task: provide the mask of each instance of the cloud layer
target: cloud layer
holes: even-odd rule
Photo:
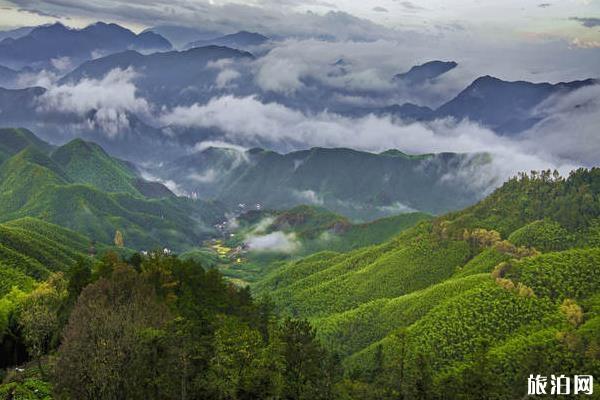
[[[565,98],[550,100],[540,107],[539,113],[546,115],[545,119],[520,138],[501,137],[471,121],[436,120],[430,123],[404,123],[385,117],[368,116],[361,118],[349,118],[326,112],[305,114],[276,103],[264,103],[255,97],[243,97],[225,96],[211,100],[208,104],[176,108],[161,117],[162,123],[201,128],[218,128],[229,141],[249,144],[266,141],[284,146],[288,143],[299,143],[303,146],[347,147],[377,152],[393,148],[412,154],[437,152],[490,153],[495,161],[484,171],[464,170],[461,179],[486,188],[493,180],[496,184],[518,172],[538,169],[557,168],[564,173],[578,165],[592,165],[600,162],[597,149],[600,144],[594,129],[598,124],[599,107],[598,102],[598,86],[578,90]],[[579,127],[576,134],[567,132],[574,131],[568,125]],[[583,108],[574,105],[585,104]]]
[[[114,136],[129,126],[128,114],[132,113],[142,117],[147,117],[151,115],[151,106],[144,98],[138,97],[135,84],[131,81],[137,76],[133,69],[114,69],[101,79],[83,79],[75,84],[56,85],[49,82],[48,89],[38,100],[38,111],[71,114],[81,117],[87,116],[91,112],[96,113],[91,121],[110,136]]]

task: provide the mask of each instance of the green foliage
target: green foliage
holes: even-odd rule
[[[484,250],[471,259],[454,274],[455,277],[461,277],[488,272],[491,272],[496,266],[502,262],[507,261],[511,258],[509,255],[501,252],[494,248],[489,248]]]
[[[429,398],[472,399],[485,392],[492,398],[511,399],[523,397],[527,376],[531,373],[574,375],[583,371],[598,374],[600,354],[598,290],[600,286],[599,219],[600,169],[574,171],[567,180],[546,171],[513,179],[477,205],[406,230],[388,242],[346,253],[323,253],[277,266],[272,272],[253,287],[260,293],[269,293],[283,312],[311,318],[325,346],[344,357],[346,377],[337,387],[340,398]]]
[[[48,382],[36,379],[26,379],[21,382],[13,382],[0,385],[0,400],[52,400],[52,387]]]
[[[573,240],[567,230],[560,225],[556,221],[546,220],[535,221],[520,228],[513,232],[508,238],[508,240],[518,246],[533,247],[542,252],[563,250],[569,248],[572,244]]]
[[[568,179],[564,179],[557,174],[549,171],[533,172],[529,175],[523,174],[511,179],[484,200],[462,211],[449,214],[443,218],[451,222],[450,231],[461,233],[464,228],[478,228],[493,229],[501,233],[505,237],[527,224],[539,220],[550,219],[571,232],[581,228],[588,227],[592,220],[600,216],[600,168],[592,168],[588,170],[583,168],[571,172]]]
[[[422,221],[431,219],[429,215],[422,213],[409,213],[380,219],[367,223],[352,223],[344,217],[315,206],[299,206],[287,211],[253,211],[247,212],[238,218],[239,226],[234,237],[227,240],[226,245],[231,248],[241,245],[250,236],[262,235],[277,231],[295,235],[294,239],[298,246],[294,252],[249,251],[243,255],[243,262],[239,264],[225,261],[226,267],[220,267],[225,276],[253,284],[281,266],[284,262],[326,251],[346,252],[381,243]]]
[[[52,160],[59,164],[72,183],[87,184],[105,192],[121,192],[133,195],[143,196],[134,185],[137,178],[132,167],[119,160],[110,157],[101,147],[94,143],[90,142],[86,142],[80,139],[76,139],[53,151],[51,155]]]
[[[142,258],[138,271],[113,255],[105,257],[98,280],[84,288],[72,311],[56,356],[56,365],[53,378],[56,393],[64,397],[81,399],[110,398],[146,399],[158,400],[165,398],[266,399],[329,399],[337,365],[317,341],[312,327],[305,321],[287,320],[280,324],[270,312],[269,302],[254,303],[248,289],[239,289],[225,282],[216,270],[205,271],[198,263],[157,252]],[[79,286],[70,284],[68,291]],[[81,274],[72,272],[71,279]]]
[[[597,293],[600,286],[600,248],[592,248],[590,249],[575,249],[562,252],[544,254],[534,258],[527,258],[514,263],[507,276],[517,280],[533,289],[536,295],[549,297],[553,299],[561,300],[565,298],[582,299]]]
[[[0,128],[0,164],[12,156],[30,146],[38,149],[43,152],[48,152],[51,150],[51,146],[47,143],[42,141],[36,137],[33,133],[26,129],[20,128]]]
[[[43,279],[48,277],[51,272],[64,271],[74,264],[76,260],[84,256],[89,242],[82,236],[55,225],[31,218],[25,218],[0,224],[0,254],[2,258],[0,262],[0,274],[5,277],[0,284],[0,296],[10,290],[13,285],[25,289],[31,289],[32,279]]]
[[[394,331],[411,325],[426,315],[433,308],[442,302],[451,301],[457,296],[466,291],[491,280],[488,274],[478,274],[459,279],[451,279],[424,289],[402,296],[391,299],[384,298],[365,303],[348,311],[312,321],[318,328],[318,336],[329,349],[343,356],[348,356],[383,338]]]
[[[215,268],[221,261],[216,255],[194,250],[180,258],[157,251],[123,258],[108,252],[92,264],[84,255],[91,244],[82,236],[38,219],[26,218],[0,224],[0,349],[5,366],[36,358],[43,376],[43,358],[49,353],[57,363],[51,378],[57,394],[73,398],[115,398],[148,399],[205,397],[223,399],[277,398],[294,399],[473,399],[484,393],[495,399],[522,398],[529,373],[600,374],[600,169],[574,171],[567,180],[546,171],[512,179],[482,202],[467,209],[431,220],[422,215],[408,215],[356,226],[322,208],[304,207],[274,214],[269,231],[295,232],[307,251],[321,250],[324,242],[329,250],[298,259],[264,258],[232,272],[244,277],[262,277],[251,288],[266,299],[256,304],[248,288],[240,288],[225,280]],[[189,200],[169,198],[151,200],[138,193],[127,165],[116,161],[91,144],[76,142],[48,157],[48,151],[33,146],[23,149],[19,138],[0,167],[0,214],[4,220],[31,215],[72,227],[108,244],[119,229],[126,245],[163,247],[167,241],[184,249],[201,238],[203,231],[192,222],[213,212]],[[0,385],[0,397],[29,392],[30,376]],[[302,319],[277,320],[273,310]],[[256,213],[257,220],[242,222],[251,231],[263,214]],[[39,393],[51,392],[40,381]],[[273,262],[258,272],[259,263]],[[85,157],[93,158],[85,172]],[[61,270],[68,281],[59,280]]]
[[[96,241],[106,244],[113,243],[115,230],[121,230],[127,239],[128,246],[135,248],[169,247],[175,249],[180,249],[194,245],[200,241],[210,229],[203,221],[212,222],[219,214],[217,207],[208,203],[180,198],[150,199],[128,193],[107,193],[94,186],[74,182],[58,163],[44,154],[31,148],[27,148],[6,161],[0,168],[0,219],[5,221],[25,217],[36,217],[63,226],[81,233]],[[65,161],[60,156],[58,161]]]
[[[277,285],[277,289],[270,293],[276,303],[293,315],[316,317],[347,310],[367,301],[385,297],[394,297],[409,293],[439,282],[451,276],[457,266],[463,264],[469,255],[468,245],[460,241],[439,241],[429,231],[430,225],[426,223],[422,224],[401,234],[395,239],[383,245],[365,248],[348,253],[323,269],[318,266],[303,266],[303,269],[309,269],[314,272],[304,278],[292,280],[288,286],[282,286],[278,277],[296,268],[293,264],[278,270],[273,274],[267,277],[264,284],[255,286],[259,293]]]

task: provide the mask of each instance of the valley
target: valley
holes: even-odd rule
[[[0,17],[0,400],[509,400],[531,398],[600,398],[600,84],[596,1],[525,4],[452,1],[443,7],[429,2],[289,2],[239,1],[131,2],[99,0],[93,3],[4,1]]]

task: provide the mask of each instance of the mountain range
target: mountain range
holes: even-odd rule
[[[143,51],[159,51],[170,50],[172,46],[164,37],[152,32],[147,32],[137,35],[131,31],[116,24],[108,24],[99,22],[80,29],[70,29],[59,23],[34,28],[26,34],[16,38],[8,37],[0,42],[0,64],[19,69],[25,66],[39,68],[56,68],[58,60],[63,59],[75,65],[83,61],[112,53],[129,49],[135,49]]]
[[[260,46],[266,43],[270,40],[269,38],[256,32],[241,31],[236,33],[226,35],[207,39],[193,41],[187,44],[185,48],[203,47],[210,45],[223,46],[236,49],[245,50],[251,49],[255,47]]]
[[[228,148],[213,148],[188,155],[157,168],[153,173],[166,180],[177,180],[186,191],[196,193],[203,198],[213,198],[233,207],[240,203],[251,205],[258,203],[268,208],[283,209],[300,204],[320,205],[353,218],[368,219],[403,212],[416,210],[432,213],[439,213],[463,207],[476,201],[481,194],[481,188],[470,187],[458,177],[461,171],[482,167],[491,160],[486,154],[472,155],[445,153],[410,156],[396,150],[392,150],[377,154],[341,148],[334,149],[316,148],[284,154],[257,148],[244,151]]]
[[[476,79],[456,96],[436,109],[420,106],[410,103],[399,104],[378,108],[366,108],[358,111],[358,115],[365,115],[372,113],[379,115],[391,115],[409,121],[430,121],[443,118],[452,118],[458,121],[466,119],[480,124],[501,135],[514,136],[532,127],[547,116],[537,110],[538,106],[554,96],[563,96],[571,92],[587,86],[598,84],[598,79],[590,79],[552,84],[548,83],[534,83],[522,81],[506,81],[490,76],[483,76]]]
[[[390,382],[398,382],[397,373],[405,377],[389,390],[400,390],[409,398],[418,398],[421,383],[434,392],[454,397],[478,398],[482,388],[471,388],[473,376],[483,377],[487,388],[501,394],[499,398],[518,398],[530,368],[538,368],[543,373],[558,370],[569,374],[581,369],[597,372],[598,316],[599,209],[597,204],[600,170],[576,170],[566,179],[544,172],[512,179],[484,200],[469,208],[417,224],[388,241],[346,253],[324,252],[280,265],[252,287],[255,291],[269,295],[284,314],[307,318],[317,327],[320,339],[343,359],[346,372],[364,382],[370,382],[374,391],[386,384],[374,377],[388,370]],[[574,307],[578,316],[575,320],[568,307]]]
[[[414,66],[407,72],[395,75],[393,79],[397,81],[401,81],[408,85],[419,85],[436,78],[457,67],[457,63],[453,61],[444,62],[444,61],[435,60],[420,65]]]
[[[168,246],[179,250],[194,246],[212,232],[212,224],[222,218],[222,208],[211,203],[177,197],[162,184],[143,179],[133,165],[111,157],[97,145],[77,139],[59,147],[52,146],[42,141],[30,132],[22,129],[1,129],[0,137],[0,222],[27,217],[35,217],[83,233],[91,239],[106,244],[112,243],[116,230],[121,231],[129,248],[140,249]]]

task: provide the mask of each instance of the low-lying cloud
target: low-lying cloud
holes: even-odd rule
[[[292,253],[296,251],[300,248],[300,244],[294,233],[285,233],[280,231],[276,231],[265,235],[256,236],[252,236],[246,239],[246,243],[251,251],[264,252],[269,252]]]
[[[129,128],[129,113],[142,117],[150,118],[151,112],[151,105],[147,100],[137,95],[137,89],[132,80],[138,75],[134,70],[130,68],[124,70],[116,68],[110,71],[102,79],[93,79],[85,78],[76,83],[70,83],[59,85],[50,82],[45,93],[37,99],[37,111],[44,113],[55,113],[74,114],[81,117],[85,117],[92,111],[96,112],[91,123],[102,129],[110,136],[114,136],[124,129]]]
[[[488,175],[482,182],[490,182],[490,176],[504,179],[520,171],[539,169],[556,168],[564,172],[580,164],[580,157],[589,162],[598,162],[598,152],[594,150],[598,142],[590,128],[598,125],[590,122],[596,121],[598,107],[594,101],[598,88],[576,91],[558,104],[549,103],[543,108],[548,115],[523,138],[502,137],[469,120],[457,121],[450,119],[436,120],[429,123],[403,123],[388,117],[379,117],[372,115],[360,118],[350,118],[326,112],[307,114],[286,107],[277,103],[264,103],[255,97],[242,97],[226,96],[214,99],[203,105],[196,104],[189,107],[177,107],[161,117],[164,123],[189,127],[218,128],[228,141],[246,143],[266,141],[283,146],[290,142],[299,142],[307,146],[336,147],[347,147],[377,152],[393,148],[412,154],[437,152],[488,153],[492,155],[493,162],[486,166],[486,170],[472,171],[475,175]],[[575,139],[564,132],[573,132],[565,125],[572,122],[582,116],[581,130]],[[595,112],[585,112],[579,108],[569,112],[573,106],[568,106],[581,98],[588,98],[587,107]]]

